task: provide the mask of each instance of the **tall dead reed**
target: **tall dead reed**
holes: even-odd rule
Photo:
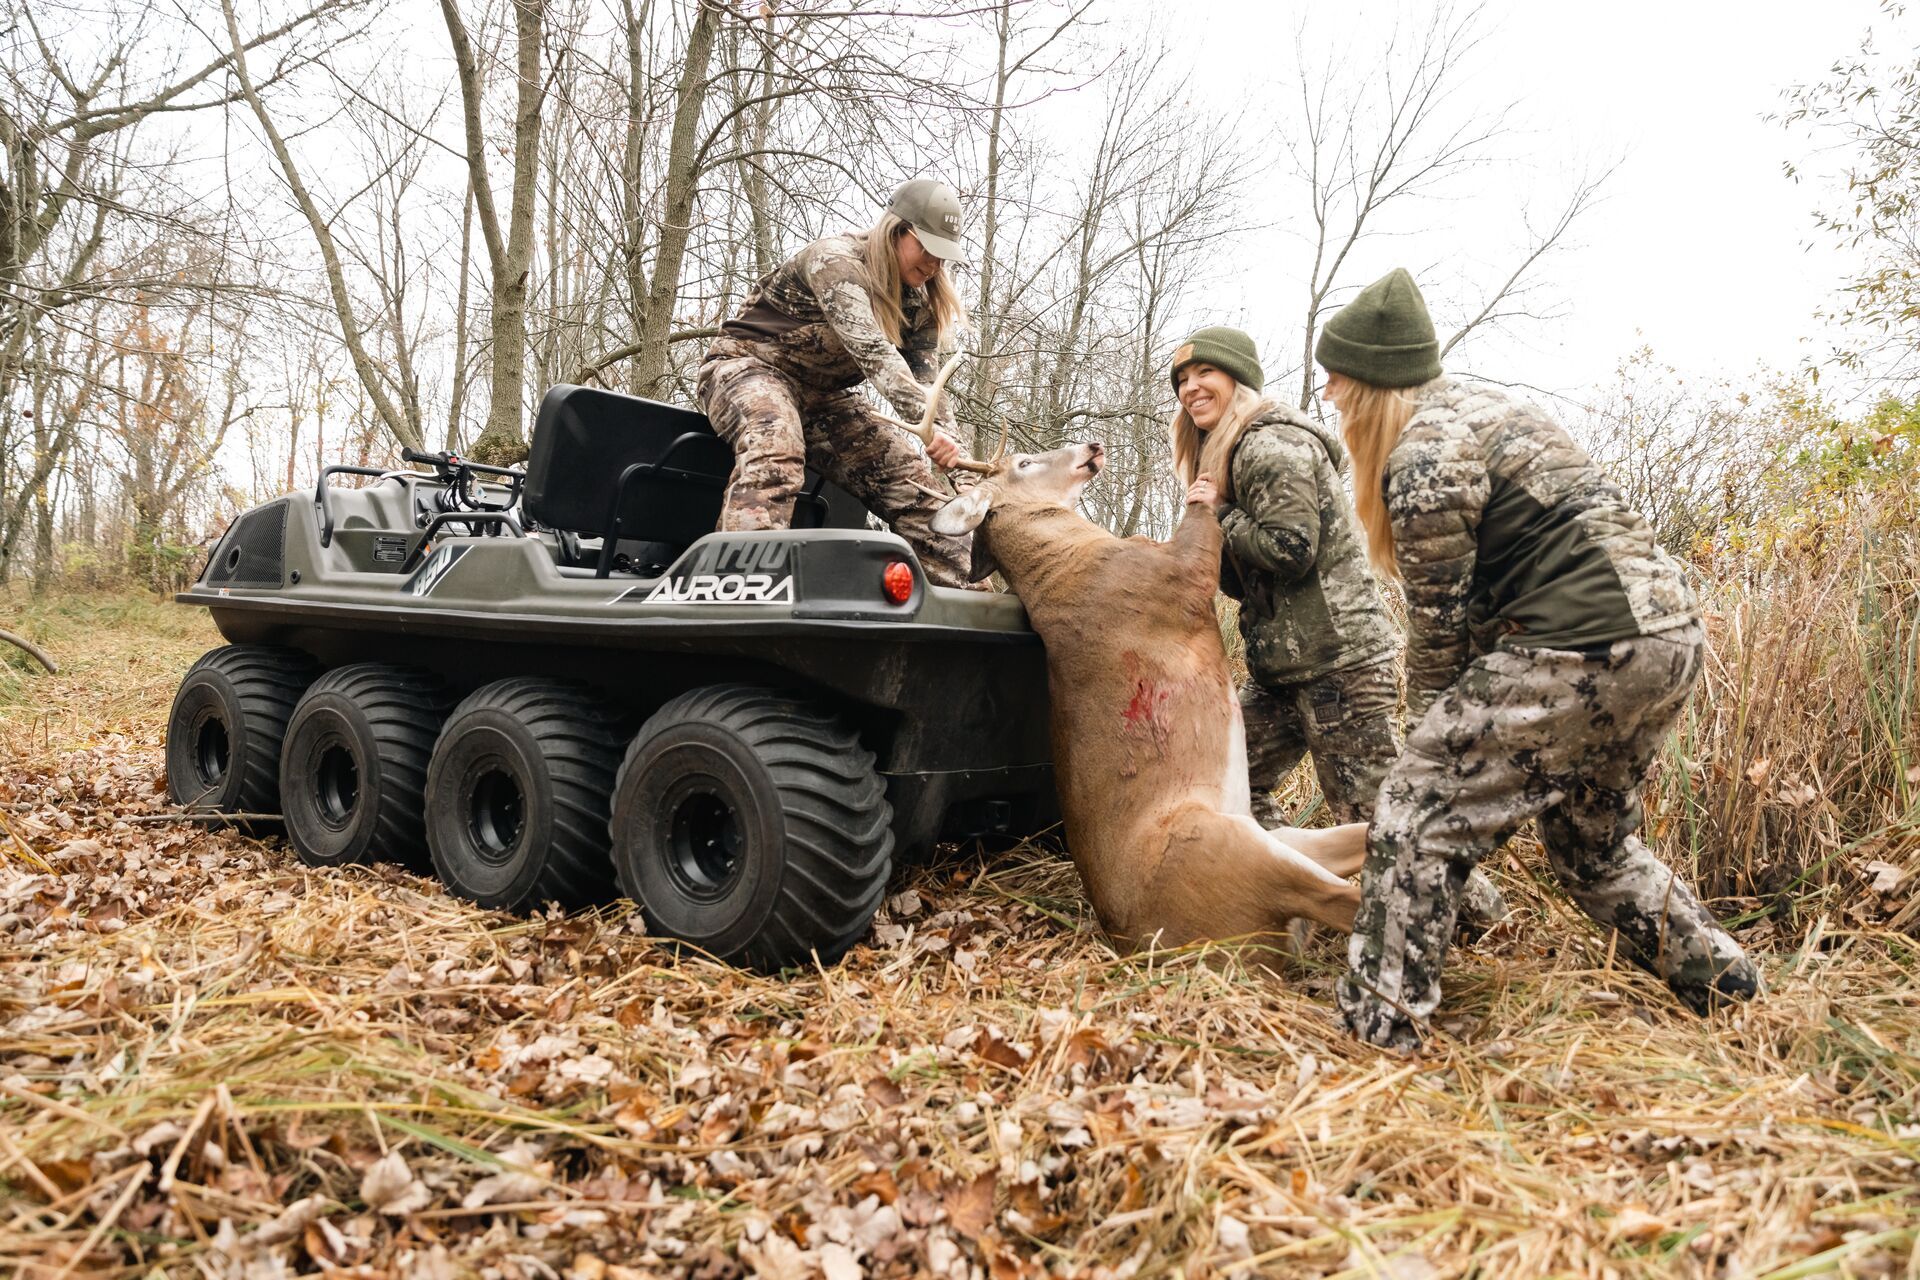
[[[1861,424],[1818,431],[1790,458],[1764,515],[1750,527],[1727,530],[1698,556],[1711,651],[1704,679],[1662,757],[1647,797],[1653,829],[1667,855],[1683,861],[1710,895],[1755,897],[1767,908],[1795,913],[1857,906],[1877,887],[1901,928],[1920,926],[1912,891],[1920,864],[1920,496],[1920,426],[1910,408],[1889,404]]]

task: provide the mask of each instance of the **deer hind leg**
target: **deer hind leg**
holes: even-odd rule
[[[1359,888],[1344,877],[1359,870],[1365,853],[1365,827],[1360,823],[1326,832],[1289,831],[1285,834],[1266,830],[1251,818],[1229,820],[1258,853],[1265,855],[1265,875],[1273,908],[1285,917],[1309,919],[1350,934],[1360,901]],[[1318,859],[1287,837],[1302,834],[1321,838],[1307,842],[1322,856]],[[1346,833],[1329,840],[1337,831]]]
[[[1336,827],[1319,829],[1287,828],[1272,829],[1267,832],[1325,869],[1342,878],[1358,874],[1363,868],[1367,850],[1368,823],[1348,823]]]
[[[1170,943],[1257,935],[1284,936],[1290,920],[1304,918],[1350,933],[1360,900],[1359,888],[1263,828],[1251,818],[1205,811],[1186,814],[1173,823],[1167,852],[1145,893],[1138,900],[1146,909],[1128,932],[1140,937],[1158,932]]]

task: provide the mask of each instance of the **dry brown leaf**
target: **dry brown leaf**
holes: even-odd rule
[[[247,1240],[250,1245],[261,1246],[287,1242],[301,1236],[307,1226],[325,1213],[334,1204],[328,1197],[321,1195],[310,1195],[288,1206],[278,1215],[258,1228]]]
[[[498,1203],[510,1203],[546,1198],[551,1190],[548,1179],[529,1172],[511,1170],[481,1179],[462,1197],[461,1207],[470,1209]]]
[[[894,1176],[884,1167],[855,1179],[849,1188],[856,1197],[874,1196],[883,1204],[893,1206],[900,1197],[900,1188]]]
[[[983,1060],[1009,1070],[1018,1071],[1024,1067],[1026,1059],[1020,1048],[1007,1041],[994,1030],[988,1028],[981,1030],[973,1046],[973,1053]]]
[[[771,1233],[760,1242],[741,1244],[739,1251],[740,1257],[749,1264],[754,1275],[761,1280],[811,1280],[815,1267],[814,1256],[783,1234]]]
[[[1050,1235],[1066,1225],[1069,1219],[1067,1215],[1049,1211],[1041,1196],[1041,1185],[1036,1181],[1027,1181],[1014,1184],[1009,1193],[1010,1207],[1026,1220],[1030,1232],[1037,1235]]]
[[[987,1263],[989,1280],[1033,1280],[1046,1274],[1044,1270],[1018,1254],[1005,1241],[989,1238],[980,1242],[981,1250]]]
[[[1863,870],[1872,876],[1870,887],[1875,893],[1886,894],[1893,894],[1909,874],[1907,869],[1884,861],[1874,860],[1864,864]]]
[[[865,1271],[848,1247],[837,1243],[830,1242],[820,1246],[817,1252],[817,1259],[823,1280],[864,1280]]]
[[[1142,1207],[1145,1202],[1145,1180],[1138,1166],[1130,1163],[1125,1168],[1123,1176],[1124,1187],[1121,1199],[1116,1209],[1117,1212],[1131,1212]]]
[[[608,1264],[602,1259],[591,1253],[576,1254],[563,1273],[564,1280],[608,1280]]]
[[[941,1198],[948,1221],[956,1231],[976,1239],[992,1226],[994,1219],[994,1198],[997,1179],[993,1171],[989,1169],[967,1182],[949,1184]]]

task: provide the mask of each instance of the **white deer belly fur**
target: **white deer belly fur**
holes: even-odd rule
[[[1228,698],[1230,731],[1225,774],[1221,787],[1221,812],[1229,816],[1251,816],[1251,802],[1246,735],[1242,713],[1238,699],[1229,691]]]

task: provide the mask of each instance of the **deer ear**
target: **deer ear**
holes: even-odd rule
[[[986,545],[988,539],[984,532],[977,532],[971,543],[971,561],[968,582],[977,583],[991,576],[999,570],[999,565]]]
[[[974,531],[985,518],[991,506],[993,494],[986,484],[976,484],[933,514],[929,523],[933,532],[950,537],[963,535]]]

